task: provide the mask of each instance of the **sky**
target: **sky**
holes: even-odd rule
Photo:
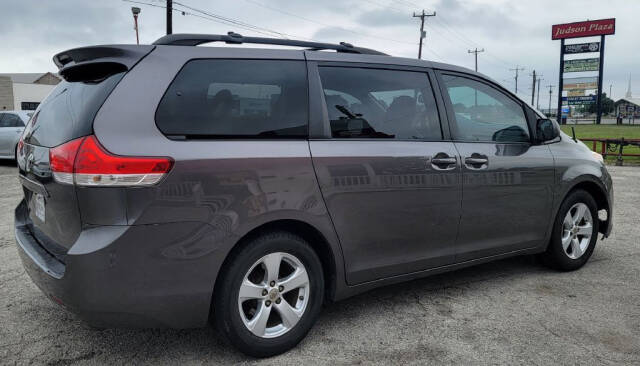
[[[420,19],[412,16],[414,11],[436,12],[436,16],[427,18],[423,58],[473,68],[475,58],[468,51],[476,48],[486,50],[478,55],[478,70],[512,90],[516,87],[513,69],[519,68],[518,94],[531,101],[532,71],[542,75],[540,99],[540,108],[547,108],[549,97],[549,84],[557,91],[560,41],[551,41],[551,25],[593,19],[616,18],[616,35],[606,36],[603,91],[609,94],[610,84],[614,100],[624,97],[631,77],[633,97],[640,97],[640,31],[639,27],[640,0],[567,0],[563,1],[485,0],[326,0],[318,1],[296,0],[174,0],[176,10],[173,17],[173,33],[223,33],[234,31],[244,35],[279,37],[328,42],[348,42],[358,46],[373,48],[395,56],[416,58],[418,49]],[[3,7],[0,24],[0,42],[2,49],[0,60],[0,73],[57,71],[51,56],[66,49],[97,44],[136,43],[131,6],[142,8],[139,18],[140,42],[148,44],[165,34],[165,0],[142,0],[138,3],[120,0],[1,0]],[[580,38],[566,41],[572,43],[594,41],[598,38]],[[597,75],[593,73],[574,73],[565,77]],[[568,58],[596,57],[582,54]]]

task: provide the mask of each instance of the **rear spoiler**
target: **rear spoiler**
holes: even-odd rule
[[[152,51],[155,47],[150,45],[102,45],[71,49],[57,54],[53,57],[53,61],[59,69],[59,74],[66,80],[71,82],[76,81],[91,81],[100,80],[115,73],[128,71],[144,57]]]

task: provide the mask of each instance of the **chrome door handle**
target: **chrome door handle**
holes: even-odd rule
[[[449,158],[434,158],[432,159],[432,163],[438,165],[447,165],[454,164],[456,163],[456,159],[452,157],[447,157]]]
[[[484,164],[488,163],[488,159],[484,158],[466,158],[465,161],[465,163],[475,165]]]
[[[475,153],[470,157],[466,157],[464,160],[465,164],[465,166],[469,169],[475,170],[486,169],[488,165],[488,158],[482,155]]]
[[[457,158],[448,156],[446,154],[440,153],[435,155],[438,156],[431,159],[431,164],[434,169],[441,170],[451,170],[456,168]]]

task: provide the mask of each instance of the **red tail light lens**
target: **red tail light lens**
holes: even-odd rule
[[[24,142],[23,137],[21,137],[18,143],[17,148],[17,153],[22,154],[24,145]],[[16,153],[16,155],[16,160],[18,157]]]
[[[53,174],[54,179],[60,183],[73,184],[73,166],[78,150],[85,138],[86,137],[82,137],[50,149],[49,152],[49,156],[50,168]]]
[[[95,136],[91,135],[71,141],[50,150],[50,164],[55,179],[60,182],[85,186],[145,186],[152,185],[160,181],[165,174],[169,172],[173,164],[173,159],[161,157],[137,157],[113,155],[101,146]],[[65,175],[72,173],[71,179]]]

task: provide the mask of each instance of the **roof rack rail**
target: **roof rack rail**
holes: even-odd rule
[[[228,44],[241,44],[245,43],[256,44],[265,44],[289,46],[305,47],[311,50],[335,50],[339,52],[376,55],[387,55],[378,51],[366,48],[356,47],[351,44],[344,42],[337,44],[314,42],[297,40],[256,37],[246,37],[234,32],[228,32],[228,35],[204,34],[170,34],[162,37],[155,41],[152,45],[171,45],[194,46],[206,43],[215,42],[224,42]]]

